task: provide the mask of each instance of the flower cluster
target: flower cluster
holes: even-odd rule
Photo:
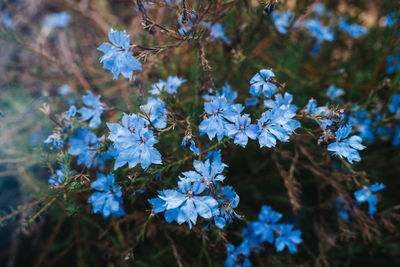
[[[105,174],[98,173],[97,180],[91,183],[91,187],[97,191],[92,194],[89,199],[88,202],[92,204],[93,208],[93,213],[99,213],[103,214],[104,218],[108,218],[112,213],[116,219],[121,216],[126,214],[121,205],[123,203],[121,187],[115,185],[115,178],[113,174],[103,175]]]
[[[104,69],[111,71],[113,74],[113,79],[117,79],[121,73],[125,78],[132,79],[133,72],[137,70],[141,70],[141,63],[134,57],[130,53],[130,38],[124,30],[120,32],[116,31],[111,28],[108,36],[111,43],[103,43],[98,49],[105,54],[100,58],[100,62],[103,63]]]
[[[258,216],[258,221],[251,222],[242,232],[243,240],[241,244],[237,247],[231,244],[228,244],[227,251],[228,256],[225,262],[225,266],[229,267],[238,266],[251,266],[249,258],[252,251],[257,252],[259,247],[266,242],[272,244],[274,243],[277,252],[281,252],[287,247],[290,253],[296,253],[298,244],[302,243],[301,232],[300,230],[293,230],[294,225],[288,224],[280,224],[279,222],[283,215],[277,212],[276,212],[269,206],[262,206],[261,211]]]
[[[106,123],[111,133],[107,138],[113,141],[116,157],[114,167],[115,170],[123,166],[127,163],[131,169],[139,163],[143,169],[147,169],[152,164],[162,164],[161,155],[153,146],[159,142],[154,138],[153,131],[148,129],[146,121],[142,118],[134,114],[130,115],[124,113],[122,120],[122,125],[118,123]]]
[[[223,228],[227,222],[231,222],[233,217],[239,216],[232,210],[238,206],[239,198],[232,188],[228,186],[222,187],[220,183],[224,181],[225,176],[221,174],[224,169],[227,165],[218,160],[207,159],[206,161],[200,161],[194,160],[193,165],[195,171],[191,171],[183,172],[181,177],[179,177],[178,186],[176,189],[170,189],[159,191],[158,197],[148,200],[153,206],[153,212],[158,213],[165,212],[164,216],[167,222],[175,221],[179,224],[188,223],[190,228],[196,223],[199,216],[205,219],[209,220],[213,217],[217,227]]]

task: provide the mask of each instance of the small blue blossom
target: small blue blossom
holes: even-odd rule
[[[354,192],[354,195],[357,201],[361,204],[365,202],[368,202],[369,206],[369,213],[371,218],[373,218],[373,215],[376,210],[377,199],[375,194],[372,194],[386,188],[385,184],[380,184],[376,183],[372,185],[367,187],[365,186],[361,189],[357,191]]]
[[[210,35],[213,40],[221,39],[225,41],[225,42],[229,44],[230,42],[229,38],[226,36],[224,32],[225,26],[217,22],[211,25],[212,22],[207,22],[203,23],[203,25],[208,28],[211,26],[210,31]]]
[[[116,219],[126,214],[121,205],[123,203],[121,187],[115,185],[115,176],[111,173],[106,175],[99,173],[97,175],[97,180],[91,183],[91,187],[98,191],[93,193],[87,201],[92,204],[93,208],[93,213],[99,213],[103,214],[104,218],[108,218],[112,213]]]
[[[48,136],[46,140],[44,140],[44,144],[51,147],[49,148],[52,150],[56,150],[64,146],[64,142],[61,138],[61,134],[59,132],[55,132]]]
[[[249,259],[251,251],[248,242],[248,240],[244,240],[237,248],[234,245],[230,244],[227,245],[227,254],[228,256],[225,262],[225,267],[250,267],[251,265]]]
[[[334,85],[332,84],[328,89],[326,93],[326,95],[330,100],[334,101],[342,95],[344,94],[344,90],[340,88],[338,88]]]
[[[289,110],[290,112],[294,112],[297,110],[297,106],[291,103],[293,100],[293,95],[290,94],[286,92],[285,93],[283,97],[281,94],[276,94],[275,96],[275,100],[267,99],[269,100],[264,100],[264,106],[268,108],[275,109],[281,108],[282,109]]]
[[[52,28],[65,28],[69,23],[71,19],[69,14],[66,12],[61,12],[59,13],[55,13],[46,17],[44,24],[45,27]]]
[[[77,112],[81,114],[81,118],[80,121],[88,121],[89,119],[89,127],[92,128],[97,128],[101,123],[101,115],[105,109],[105,105],[101,102],[100,101],[100,95],[96,96],[94,96],[92,92],[88,91],[86,91],[88,95],[86,95],[82,96],[82,100],[84,104],[89,107],[84,107],[80,108]]]
[[[335,134],[336,136],[336,142],[332,143],[328,145],[327,149],[334,152],[333,155],[337,155],[341,158],[346,158],[351,164],[354,160],[357,162],[361,160],[358,150],[362,150],[366,147],[361,144],[362,138],[359,136],[354,135],[348,138],[347,139],[353,128],[349,125],[343,126],[338,129]]]
[[[109,139],[114,142],[115,153],[116,157],[114,168],[115,170],[123,166],[128,162],[129,168],[133,168],[139,163],[143,169],[147,169],[152,164],[162,164],[161,155],[153,146],[159,142],[153,137],[153,132],[148,130],[145,126],[145,121],[141,118],[134,115],[130,115],[124,114],[122,120],[122,126],[117,123],[106,123],[110,131]]]
[[[287,34],[288,32],[288,28],[290,24],[290,20],[292,19],[293,15],[294,14],[290,11],[285,11],[281,13],[279,13],[276,11],[272,12],[272,14],[275,26],[278,32],[282,34]]]
[[[191,134],[187,134],[183,139],[181,145],[181,146],[185,147],[189,147],[192,152],[196,155],[199,155],[199,150],[196,146],[194,140],[193,142],[192,136]]]
[[[388,74],[392,74],[397,72],[400,68],[400,53],[396,53],[398,54],[390,55],[388,56],[386,60],[387,66],[386,71]]]
[[[238,206],[240,199],[237,193],[229,186],[224,186],[221,191],[217,195],[222,198],[217,201],[220,203],[220,211],[219,215],[214,217],[215,225],[221,229],[223,229],[228,221],[230,224],[233,220],[233,218],[242,218],[233,210]]]
[[[150,97],[149,96],[147,104],[144,105],[139,108],[147,115],[147,116],[150,121],[154,127],[158,129],[162,129],[166,127],[167,125],[166,117],[168,113],[167,111],[165,102],[158,98],[154,98]]]
[[[207,93],[207,95],[205,95],[204,94],[203,99],[207,101],[211,101],[220,96],[221,96],[225,97],[228,103],[234,103],[234,101],[237,97],[237,92],[231,90],[231,86],[230,86],[227,81],[222,87],[221,89],[221,93],[210,88]]]
[[[333,121],[332,120],[325,117],[329,112],[328,106],[324,106],[318,107],[315,99],[311,98],[308,103],[305,109],[304,108],[304,112],[309,113],[308,117],[314,120],[319,124],[322,129],[326,129],[326,127],[332,125]]]
[[[387,27],[391,27],[391,26],[396,24],[398,20],[396,17],[396,15],[393,11],[393,13],[387,14],[384,18],[384,25]]]
[[[325,11],[325,5],[323,3],[319,2],[318,2],[314,4],[313,3],[312,9],[315,14],[319,16],[322,16]]]
[[[153,205],[153,212],[156,213],[165,212],[164,217],[168,223],[175,221],[179,224],[186,222],[188,223],[191,229],[192,224],[196,224],[198,216],[209,219],[218,214],[218,202],[210,196],[199,196],[206,189],[206,184],[199,181],[193,182],[189,179],[182,179],[178,182],[178,188],[173,190],[169,189],[161,191],[160,190],[157,198],[149,199],[149,203]]]
[[[228,124],[226,125],[227,131],[227,135],[230,136],[235,136],[234,143],[240,145],[244,148],[246,146],[248,142],[248,138],[255,140],[257,139],[258,131],[258,126],[254,124],[251,124],[251,120],[248,114],[244,114],[246,115],[240,116],[238,115],[235,119],[235,124]]]
[[[222,93],[222,97],[223,95],[227,100],[228,103],[233,103],[237,96],[238,95],[236,91],[232,91],[231,86],[227,83],[229,82],[225,82],[221,89]]]
[[[217,161],[221,162],[226,168],[227,166],[227,165],[223,163],[222,163],[221,150],[212,150],[206,153],[206,157],[212,161],[213,162]]]
[[[11,29],[12,25],[12,19],[10,15],[4,11],[2,12],[1,13],[1,17],[3,26],[8,30]]]
[[[271,82],[271,79],[275,77],[275,75],[271,70],[267,69],[261,69],[258,73],[254,75],[250,81],[250,93],[254,96],[259,97],[261,93],[262,92],[263,92],[265,96],[269,98],[274,94],[277,89],[277,86]]]
[[[249,98],[245,100],[245,106],[256,106],[258,102],[258,99],[256,98]]]
[[[99,142],[102,140],[94,134],[90,132],[89,128],[85,127],[85,128],[78,127],[75,135],[72,135],[68,143],[70,147],[68,153],[75,156],[78,156],[78,164],[83,164],[89,168],[99,166],[100,169],[103,169],[105,161],[109,159],[113,156],[113,149],[105,152],[99,152]]]
[[[346,221],[348,221],[350,212],[351,212],[350,207],[345,205],[343,201],[339,196],[335,204],[335,205],[338,209],[338,214],[340,218]]]
[[[331,42],[335,39],[335,35],[331,30],[330,26],[323,26],[320,21],[321,20],[315,19],[309,19],[303,23],[305,27],[309,30],[312,37],[316,38],[318,44],[320,44],[324,41],[328,41]]]
[[[297,252],[297,245],[303,242],[302,238],[300,236],[302,231],[298,230],[292,230],[294,226],[292,225],[280,225],[279,230],[278,228],[279,234],[276,238],[275,243],[275,245],[277,252],[283,251],[286,246],[292,254]]]
[[[392,141],[392,145],[395,146],[399,146],[400,144],[400,125],[397,125],[394,130],[394,136]]]
[[[64,97],[71,93],[71,89],[69,85],[63,84],[65,85],[60,86],[58,89],[58,95],[62,97]]]
[[[210,115],[210,117],[205,119],[200,123],[199,128],[200,135],[207,134],[211,141],[216,135],[219,142],[224,137],[227,133],[227,125],[230,123],[227,121],[233,121],[236,116],[239,115],[243,108],[240,104],[229,104],[224,96],[213,98],[212,103],[204,103],[204,108],[206,113]]]
[[[217,182],[222,182],[225,178],[225,176],[221,174],[224,169],[227,166],[220,161],[210,161],[210,158],[205,161],[200,161],[194,160],[193,166],[196,171],[189,171],[181,173],[184,176],[179,179],[186,179],[195,182],[199,182],[203,183],[208,186],[213,185]]]
[[[400,112],[400,94],[394,94],[391,99],[391,103],[388,108],[390,112],[395,113],[400,113],[399,110]]]
[[[185,36],[190,32],[189,36],[193,36],[193,34],[191,31],[194,25],[193,22],[196,18],[196,15],[193,13],[191,13],[188,17],[187,15],[188,21],[187,19],[186,23],[183,23],[183,19],[182,16],[179,16],[178,18],[178,22],[181,26],[178,30],[179,33],[183,36]]]
[[[339,20],[339,26],[341,30],[345,31],[353,38],[357,38],[367,33],[368,32],[368,28],[365,27],[360,25],[354,24],[348,24],[345,18],[341,17]]]
[[[63,185],[65,181],[66,175],[67,177],[66,172],[64,166],[61,166],[61,168],[56,170],[55,173],[55,175],[50,176],[48,180],[48,182],[51,187]],[[72,177],[73,173],[74,172],[70,171],[69,170],[68,177]]]
[[[116,31],[111,28],[111,29],[108,35],[109,39],[112,44],[108,43],[104,43],[97,49],[102,51],[105,55],[100,58],[100,62],[103,63],[103,69],[110,70],[113,74],[113,79],[118,79],[119,75],[122,74],[122,76],[131,80],[133,75],[133,72],[137,70],[141,70],[141,63],[134,57],[129,53],[130,47],[130,38],[127,34],[125,30],[120,32]]]
[[[371,142],[373,141],[375,136],[374,134],[374,130],[372,124],[372,119],[368,116],[368,112],[365,110],[359,110],[361,111],[357,111],[350,113],[348,122],[354,127],[362,139],[365,139]]]
[[[169,76],[166,82],[161,80],[160,80],[156,83],[152,85],[152,90],[150,91],[149,92],[154,95],[160,95],[162,91],[165,91],[170,94],[177,94],[177,90],[183,83],[187,81],[187,80],[180,78],[176,76]]]
[[[288,110],[279,108],[275,109],[269,110],[263,113],[261,117],[258,121],[259,136],[258,137],[260,147],[266,146],[270,148],[275,146],[277,140],[284,142],[288,141],[290,136],[301,124],[297,121],[292,119],[296,114]]]
[[[77,112],[77,110],[75,106],[73,105],[68,109],[69,110],[65,112],[64,118],[69,120],[75,116]]]
[[[257,238],[260,243],[261,244],[265,242],[273,243],[274,241],[274,230],[278,230],[280,226],[277,222],[282,218],[282,214],[279,213],[272,210],[273,209],[269,206],[265,206],[263,205],[260,213],[258,216],[258,221],[254,222],[251,223],[252,227],[252,230],[254,234]]]

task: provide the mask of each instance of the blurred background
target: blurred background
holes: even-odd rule
[[[79,104],[81,95],[90,90],[100,95],[105,103],[132,112],[142,103],[151,84],[174,74],[189,80],[181,91],[183,102],[196,90],[205,93],[209,87],[221,88],[227,81],[238,94],[238,103],[248,98],[249,80],[260,68],[272,68],[281,83],[285,82],[297,106],[304,107],[310,97],[316,98],[322,106],[327,100],[326,91],[331,84],[343,89],[342,105],[345,109],[354,104],[363,105],[369,111],[387,107],[393,94],[400,92],[400,76],[388,57],[400,55],[399,26],[388,27],[386,15],[400,11],[400,1],[357,0],[311,1],[188,1],[186,9],[206,10],[203,21],[217,21],[225,26],[224,32],[229,41],[207,39],[206,54],[211,70],[204,69],[199,59],[199,44],[195,41],[180,42],[158,29],[154,30],[144,23],[137,1],[119,0],[1,0],[0,6],[0,262],[2,266],[222,266],[226,256],[224,237],[237,244],[242,228],[250,221],[256,219],[261,205],[268,204],[298,223],[305,241],[298,255],[278,254],[266,248],[252,260],[255,266],[326,266],[400,266],[399,212],[399,148],[394,146],[388,138],[378,138],[372,142],[364,141],[368,148],[360,154],[363,159],[356,169],[360,176],[367,176],[389,186],[379,201],[379,210],[384,214],[369,225],[347,225],[336,218],[335,195],[326,181],[316,186],[318,175],[305,165],[296,171],[301,211],[293,212],[276,160],[288,170],[290,163],[284,154],[275,154],[274,150],[259,150],[257,144],[250,144],[245,151],[241,147],[229,146],[223,152],[224,161],[230,166],[227,176],[242,199],[237,210],[247,218],[228,227],[227,234],[205,236],[199,229],[189,232],[187,228],[147,220],[151,208],[145,200],[154,196],[155,190],[145,193],[143,199],[135,194],[135,188],[129,191],[132,212],[121,221],[107,220],[91,213],[86,194],[53,199],[47,182],[56,158],[44,147],[43,142],[55,126],[51,116],[56,116],[73,104]],[[143,64],[143,69],[134,80],[121,79],[113,80],[111,74],[103,69],[98,58],[103,54],[96,49],[108,39],[107,35],[111,27],[118,30],[126,29],[133,43],[147,47],[170,46],[154,54],[138,54]],[[318,2],[325,6],[321,21],[328,24],[330,16],[343,17],[368,29],[365,35],[355,38],[333,26],[335,41],[321,42],[318,53],[309,53],[318,42],[306,31],[297,29],[293,22],[315,16],[313,5]],[[181,1],[143,1],[148,16],[155,22],[175,31],[180,30],[183,7]],[[325,168],[327,177],[343,175],[332,167],[332,161],[323,149],[313,140],[293,136],[300,145],[282,144],[282,151],[310,151],[311,157],[323,161],[318,167]],[[292,11],[294,15],[287,34],[278,31],[272,15],[265,12],[267,2],[273,2],[276,11]],[[110,112],[107,121],[117,121],[119,115]],[[184,166],[178,166],[169,175],[179,174]],[[300,158],[308,157],[306,152],[299,152]],[[175,250],[180,252],[178,262]]]

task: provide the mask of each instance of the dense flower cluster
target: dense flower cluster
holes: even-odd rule
[[[103,123],[108,111],[114,110],[100,101],[100,97],[89,91],[82,97],[83,107],[77,108],[77,103],[68,103],[69,108],[63,115],[60,124],[44,142],[52,151],[68,146],[68,154],[76,157],[76,163],[86,168],[104,170],[108,159],[113,165],[114,174],[97,173],[97,179],[89,185],[96,191],[87,199],[93,208],[93,213],[101,213],[105,219],[112,215],[117,218],[126,214],[123,208],[123,189],[113,175],[128,169],[140,168],[134,175],[151,174],[160,182],[164,169],[170,168],[168,155],[162,155],[163,134],[178,127],[181,131],[177,144],[189,149],[184,153],[190,154],[181,161],[193,160],[193,169],[175,176],[177,184],[175,188],[159,190],[157,196],[147,200],[152,206],[152,214],[162,213],[168,223],[188,224],[190,229],[204,222],[203,229],[222,229],[229,223],[241,218],[235,211],[239,204],[240,197],[231,186],[224,184],[228,180],[223,173],[228,166],[222,162],[220,151],[214,148],[227,141],[246,149],[249,139],[257,141],[260,148],[275,148],[281,142],[288,142],[303,130],[300,120],[310,121],[318,127],[310,133],[320,135],[315,142],[324,147],[326,158],[329,158],[327,151],[348,166],[361,160],[360,152],[366,148],[362,141],[373,142],[376,136],[392,138],[392,145],[400,145],[400,94],[394,94],[388,107],[371,115],[364,107],[354,104],[345,110],[341,108],[347,91],[331,83],[324,96],[330,101],[323,106],[318,106],[316,100],[311,98],[305,107],[300,109],[293,102],[293,95],[285,91],[286,84],[281,84],[272,69],[260,69],[249,81],[249,93],[251,97],[246,100],[246,106],[236,102],[239,94],[227,83],[219,90],[210,87],[207,94],[202,96],[200,124],[194,125],[183,109],[175,113],[169,102],[177,100],[183,84],[191,81],[175,76],[170,76],[151,85],[150,96],[136,107],[136,111],[122,114],[121,122]],[[250,222],[242,232],[243,242],[237,247],[231,244],[227,246],[228,255],[225,266],[250,266],[250,254],[257,251],[265,243],[274,244],[276,251],[281,252],[287,248],[290,253],[296,253],[298,245],[302,243],[301,231],[293,229],[294,225],[280,223],[282,215],[268,206],[262,206],[257,221]],[[319,50],[323,42],[331,42],[336,38],[335,27],[355,38],[368,33],[368,28],[355,24],[349,24],[344,17],[336,18],[324,8],[323,4],[318,3],[313,6],[312,16],[293,22],[295,17],[293,11],[271,12],[276,30],[283,35],[296,28],[306,29],[313,38],[313,47],[311,53],[315,55]],[[141,64],[132,52],[137,46],[130,44],[130,38],[126,31],[116,31],[111,29],[108,35],[110,43],[104,43],[97,49],[105,54],[99,59],[105,69],[111,71],[114,79],[118,79],[120,74],[131,81],[135,72],[142,69]],[[385,185],[377,183],[353,192],[357,209],[364,201],[369,204],[369,213],[372,219],[376,210],[377,200],[375,193],[385,188]],[[47,180],[53,189],[67,184],[74,173],[61,167]],[[225,26],[217,22],[200,23],[209,30],[210,40],[223,39],[228,45],[231,41],[224,33]],[[349,206],[339,197],[335,203],[340,218],[347,221],[353,215]],[[65,27],[69,22],[69,16],[56,14],[46,22],[52,27]],[[195,17],[191,17],[184,24],[181,19],[179,32],[182,36],[190,35]],[[388,73],[397,68],[396,58],[388,59]],[[379,123],[389,116],[393,117],[391,128]],[[60,97],[69,94],[70,87],[66,86],[59,89]],[[55,23],[55,18],[60,19],[59,24]],[[177,153],[175,148],[168,153]],[[387,24],[392,23],[389,16]]]

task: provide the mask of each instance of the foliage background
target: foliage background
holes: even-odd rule
[[[332,166],[332,160],[326,150],[315,145],[316,140],[297,135],[290,144],[279,144],[278,149],[260,150],[257,143],[250,143],[245,150],[230,143],[223,150],[223,159],[229,166],[226,176],[241,198],[238,210],[246,218],[229,225],[225,234],[215,232],[208,234],[198,228],[191,231],[185,226],[180,227],[149,216],[151,207],[146,200],[154,195],[155,190],[173,185],[178,174],[191,166],[189,161],[170,167],[160,183],[154,180],[129,185],[125,191],[128,215],[119,220],[105,220],[99,215],[92,215],[87,199],[91,192],[64,197],[51,194],[46,180],[55,161],[41,145],[53,126],[52,122],[39,108],[47,102],[54,113],[65,111],[67,99],[57,95],[57,88],[66,83],[75,91],[71,98],[79,99],[87,88],[99,94],[106,103],[133,112],[142,103],[151,84],[170,75],[177,75],[190,81],[180,89],[180,103],[185,110],[190,110],[195,99],[192,117],[199,118],[203,108],[198,98],[212,82],[219,89],[227,80],[239,94],[239,102],[243,102],[248,95],[248,80],[261,68],[272,68],[281,82],[286,82],[288,92],[292,93],[298,106],[303,107],[311,96],[325,102],[325,90],[333,83],[345,90],[344,102],[365,104],[372,109],[377,102],[387,105],[391,95],[400,91],[400,77],[398,73],[388,76],[385,72],[385,59],[399,44],[398,35],[399,27],[385,28],[380,26],[382,16],[399,9],[399,1],[323,1],[337,15],[346,14],[370,28],[369,35],[355,40],[339,34],[334,42],[324,44],[319,55],[313,58],[309,53],[314,41],[304,30],[283,36],[277,32],[270,16],[263,12],[263,6],[257,1],[216,1],[207,16],[224,24],[232,43],[206,42],[206,57],[213,71],[204,71],[199,58],[199,43],[185,42],[176,48],[148,57],[143,71],[132,83],[123,78],[113,82],[111,74],[103,70],[98,60],[101,53],[95,49],[105,40],[110,27],[127,30],[134,42],[149,47],[177,42],[158,30],[152,35],[143,29],[135,1],[86,0],[46,1],[17,0],[0,3],[1,8],[13,15],[13,30],[0,32],[0,180],[0,207],[3,217],[15,214],[10,220],[3,221],[0,230],[0,261],[2,266],[151,266],[221,266],[226,257],[225,238],[236,245],[240,240],[241,229],[250,221],[256,219],[261,205],[266,204],[283,213],[303,231],[304,242],[296,255],[275,252],[272,246],[267,246],[251,259],[255,266],[303,265],[360,266],[398,266],[400,262],[398,181],[400,170],[398,149],[385,140],[377,140],[361,153],[362,161],[355,166],[358,176],[380,181],[387,185],[378,206],[380,214],[373,225],[353,227],[343,224],[337,217],[334,202],[337,196],[328,180],[343,175]],[[161,1],[153,1],[159,4],[147,10],[155,22],[177,30],[180,7],[169,8]],[[67,28],[46,33],[41,27],[45,14],[66,10],[73,19]],[[294,209],[285,186],[285,176],[290,168],[294,168],[297,199],[301,209]],[[312,1],[291,1],[278,5],[278,9],[291,9],[299,16],[307,16]],[[181,136],[172,136],[169,143],[161,144],[171,154],[183,152],[172,143],[180,144]],[[111,113],[108,120],[117,121],[120,115]],[[142,194],[136,194],[142,187],[151,189]],[[206,3],[192,1],[195,7]],[[374,99],[368,98],[369,92],[374,92]],[[298,163],[293,163],[293,156],[298,157]]]

